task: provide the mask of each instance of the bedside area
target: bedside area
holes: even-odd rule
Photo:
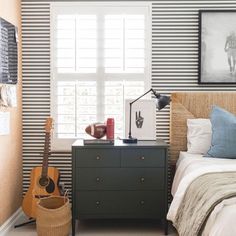
[[[117,140],[114,145],[83,145],[83,141],[76,141],[72,147],[72,180],[73,184],[72,203],[72,210],[73,218],[72,222],[73,230],[73,235],[75,235],[75,229],[76,219],[80,220],[91,219],[148,219],[158,219],[163,220],[165,233],[166,235],[168,225],[166,220],[167,206],[167,181],[168,159],[168,146],[163,140],[151,141],[140,141],[136,144],[123,144],[121,140]]]

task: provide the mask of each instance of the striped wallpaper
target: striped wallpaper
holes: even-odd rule
[[[50,114],[50,4],[41,2],[30,2],[22,2],[22,70],[23,76],[22,83],[23,119],[23,192],[27,190],[29,183],[29,177],[32,167],[37,166],[42,164],[42,153],[44,145],[44,126],[45,120]],[[61,175],[60,182],[64,182],[67,189],[71,189],[71,154],[59,152],[52,154],[49,163],[58,168]]]
[[[230,0],[174,0],[172,1],[164,0],[162,1],[152,1],[152,84],[153,88],[160,92],[169,94],[173,91],[236,91],[236,86],[230,85],[198,85],[198,9],[236,9],[236,1]],[[44,144],[44,124],[45,120],[50,114],[50,1],[22,0],[22,56],[23,86],[22,90],[23,96],[23,181],[23,192],[27,190],[29,183],[29,176],[32,167],[42,164],[42,152]],[[61,173],[61,182],[65,183],[66,189],[71,189],[71,154],[67,152],[54,152],[49,162],[57,167]],[[168,143],[169,129],[169,108],[157,113],[157,137],[165,139]]]

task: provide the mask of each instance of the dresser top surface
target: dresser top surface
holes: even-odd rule
[[[94,144],[84,145],[83,140],[76,140],[72,145],[72,147],[76,147],[91,148],[105,148],[103,147],[110,148],[118,148],[122,147],[127,148],[141,148],[145,147],[146,148],[150,148],[159,147],[166,148],[169,146],[164,140],[158,139],[155,141],[139,141],[135,144],[127,144],[122,142],[124,141],[120,140],[115,140],[115,141],[114,145],[96,144]]]

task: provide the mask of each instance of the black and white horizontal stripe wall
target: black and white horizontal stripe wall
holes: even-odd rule
[[[44,144],[44,126],[46,118],[50,116],[50,2],[35,2],[31,1],[25,2],[23,0],[22,5],[22,70],[23,76],[22,83],[23,119],[23,192],[27,190],[29,183],[29,177],[31,169],[35,166],[39,166],[42,164],[42,160]],[[59,169],[61,175],[60,182],[64,182],[67,189],[71,189],[71,154],[60,152],[58,153],[53,153],[50,158],[49,165],[53,165]]]
[[[170,93],[174,91],[235,91],[236,87],[232,85],[198,85],[198,9],[236,9],[236,0],[191,0],[164,0],[162,1],[152,1],[152,84],[153,88],[162,93]],[[22,0],[22,56],[23,86],[22,90],[23,96],[23,175],[24,179],[23,186],[24,193],[27,189],[29,184],[29,178],[30,170],[35,166],[41,165],[42,161],[42,153],[44,145],[44,126],[45,120],[50,114],[50,1]],[[64,182],[66,188],[71,189],[71,153],[55,152],[49,161],[61,171],[61,182]],[[169,131],[169,108],[157,113],[157,137],[162,138],[168,141]]]

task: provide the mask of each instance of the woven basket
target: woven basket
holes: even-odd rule
[[[67,197],[57,196],[52,196],[50,197],[41,199],[38,203],[37,205],[36,220],[36,224],[38,236],[68,236],[70,232],[71,226],[71,212],[69,200]]]

